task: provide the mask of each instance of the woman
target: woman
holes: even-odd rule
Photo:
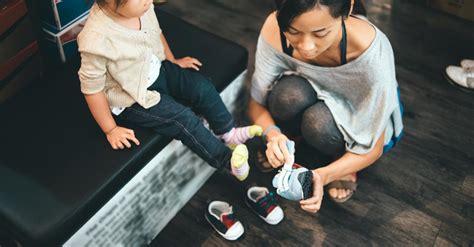
[[[351,197],[356,188],[356,180],[355,173],[374,163],[379,157],[397,142],[403,130],[401,105],[399,101],[392,48],[386,36],[363,17],[352,15],[355,0],[287,0],[280,3],[277,11],[269,15],[262,28],[258,42],[256,55],[255,70],[252,80],[249,114],[252,121],[263,127],[266,143],[266,156],[273,169],[283,165],[289,155],[285,144],[289,135],[296,137],[300,136],[315,152],[332,156],[333,160],[323,167],[313,164],[313,197],[300,202],[302,209],[314,213],[319,211],[323,196],[323,186],[327,187],[330,198],[338,202],[343,202]]]

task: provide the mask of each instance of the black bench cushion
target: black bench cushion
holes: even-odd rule
[[[155,155],[171,141],[148,130],[121,123],[134,129],[142,145],[128,150],[116,151],[112,150],[89,112],[79,88],[77,73],[79,66],[79,57],[59,69],[53,78],[33,83],[34,85],[0,107],[0,191],[0,231],[5,231],[24,244],[28,245],[49,244],[59,244],[66,240],[99,209]],[[220,92],[235,78],[246,69],[247,59],[247,52],[245,48],[195,27],[163,11],[156,10],[163,31],[173,51],[178,58],[187,55],[196,57],[203,62],[202,73],[211,78]]]

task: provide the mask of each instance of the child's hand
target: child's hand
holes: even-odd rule
[[[185,58],[176,59],[172,62],[183,68],[191,68],[197,71],[199,71],[199,67],[202,66],[202,63],[198,60],[196,58],[188,57],[183,57]]]
[[[107,138],[113,149],[124,149],[124,145],[128,148],[132,147],[129,141],[129,140],[133,141],[136,145],[140,144],[138,140],[135,136],[133,130],[125,128],[118,126],[115,127],[115,128],[110,131],[106,134]]]

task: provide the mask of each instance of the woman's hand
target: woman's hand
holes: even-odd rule
[[[125,128],[118,126],[116,126],[116,127],[107,133],[106,132],[107,139],[111,145],[113,149],[119,149],[117,148],[124,149],[125,147],[130,148],[131,148],[131,144],[130,144],[129,140],[134,142],[137,146],[138,145],[140,144],[138,140],[135,136],[133,130]]]
[[[269,162],[272,166],[273,168],[277,168],[283,165],[289,158],[289,152],[286,143],[288,139],[284,134],[280,133],[276,135],[268,138],[266,153],[267,158]]]
[[[315,170],[313,170],[313,195],[312,197],[305,200],[301,200],[300,203],[301,208],[306,211],[312,213],[317,213],[320,209],[324,193],[324,189],[323,188],[324,184],[324,180],[325,178]]]
[[[179,58],[181,59],[176,59],[172,62],[183,68],[191,68],[197,71],[199,71],[199,67],[203,65],[202,64],[198,59],[191,57],[187,56],[189,57]]]

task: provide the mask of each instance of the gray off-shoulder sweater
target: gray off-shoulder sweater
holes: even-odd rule
[[[319,99],[324,101],[332,113],[338,128],[344,136],[347,151],[359,154],[367,153],[372,149],[383,132],[385,132],[384,145],[392,145],[401,136],[403,129],[401,104],[399,100],[398,86],[395,74],[395,68],[393,51],[390,43],[384,33],[374,26],[376,33],[375,38],[367,50],[362,53],[358,58],[346,64],[335,67],[322,67],[306,63],[296,59],[274,48],[260,36],[258,40],[255,65],[255,71],[252,78],[251,97],[260,104],[266,105],[267,95],[278,78],[284,73],[290,72],[298,74],[309,80]]]

